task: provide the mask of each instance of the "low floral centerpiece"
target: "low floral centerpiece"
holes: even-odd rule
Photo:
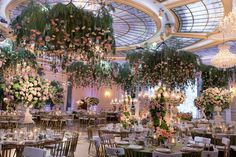
[[[99,103],[99,99],[94,97],[87,97],[85,100],[88,105],[90,106],[94,105],[98,105]]]
[[[177,115],[177,116],[180,120],[191,121],[193,117],[192,118],[192,113],[183,113],[179,112]]]
[[[206,115],[207,116],[211,116],[215,109],[220,108],[220,112],[222,110],[224,110],[230,107],[232,100],[232,93],[228,90],[223,88],[219,88],[215,87],[216,88],[209,88],[203,91],[199,97],[195,99],[195,106],[203,112],[201,113]]]

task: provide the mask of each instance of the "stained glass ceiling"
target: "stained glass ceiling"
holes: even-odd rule
[[[221,0],[201,0],[201,1],[182,6],[175,8],[171,10],[176,14],[179,19],[180,26],[179,31],[180,32],[197,32],[201,33],[206,32],[212,32],[218,27],[219,23],[219,22],[224,15],[224,8],[222,3]]]
[[[115,8],[115,12],[112,13],[113,18],[113,22],[114,34],[116,42],[116,46],[118,47],[131,46],[129,45],[139,44],[149,39],[156,34],[157,30],[157,26],[154,20],[145,13],[137,9],[130,6],[118,3],[112,3],[113,7]],[[24,5],[20,5],[11,12],[11,17],[14,18],[19,15],[26,6],[26,4]],[[71,1],[69,0],[49,0],[47,1],[49,4],[60,3],[58,2],[67,4]],[[81,7],[78,3],[82,4],[81,3],[81,0],[75,0],[73,2],[76,6]],[[86,2],[86,0],[82,0],[82,2],[85,1],[82,5],[86,5],[86,8],[91,9],[96,9],[96,7],[94,8],[90,8],[90,7]],[[41,0],[41,2],[45,2],[45,0]]]

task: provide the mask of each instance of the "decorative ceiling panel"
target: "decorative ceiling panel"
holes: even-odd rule
[[[224,15],[224,8],[222,3],[221,0],[201,0],[201,1],[182,6],[175,8],[171,10],[176,14],[179,19],[180,25],[179,32],[213,32],[218,26],[221,19]]]
[[[157,31],[157,26],[154,20],[145,13],[137,9],[127,5],[116,3],[112,3],[112,6],[116,9],[114,10],[116,11],[111,13],[113,17],[113,22],[114,34],[116,43],[116,47],[131,46],[129,45],[139,44],[149,39],[155,35]],[[88,9],[96,10],[97,9],[96,4],[92,4],[88,3],[90,1],[88,0],[73,0],[73,2],[76,6],[80,7],[84,7]],[[22,11],[26,8],[26,5],[21,5],[12,11],[12,16],[10,17],[14,18],[19,15],[20,15]],[[62,3],[66,4],[70,2],[70,0],[47,0],[47,3],[52,4],[52,5],[56,3]],[[45,0],[39,0],[43,3],[45,3]]]

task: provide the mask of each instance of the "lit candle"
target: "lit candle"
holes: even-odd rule
[[[176,140],[175,137],[172,137],[171,140],[171,144],[176,144]]]

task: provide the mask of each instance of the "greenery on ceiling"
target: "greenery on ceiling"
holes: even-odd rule
[[[151,50],[147,48],[140,51],[135,51],[128,54],[127,58],[132,66],[134,73],[135,80],[138,80],[138,84],[146,86],[153,86],[157,85],[161,82],[171,88],[177,88],[183,90],[187,85],[194,84],[195,80],[195,74],[198,68],[197,56],[191,53],[184,51],[178,51],[174,49],[166,48],[159,50]]]
[[[47,55],[50,57],[54,58],[51,64],[52,68],[57,72],[57,67],[61,67],[68,72],[73,83],[77,84],[79,86],[91,86],[105,84],[111,80],[111,70],[109,65],[111,64],[107,58],[107,55],[115,53],[115,43],[112,25],[113,21],[109,11],[115,10],[111,5],[101,6],[101,8],[95,12],[87,10],[83,8],[78,8],[71,2],[66,5],[61,3],[51,6],[47,4],[41,4],[36,1],[32,1],[23,12],[13,21],[11,25],[16,36],[16,42],[18,47],[24,47],[39,55]]]
[[[0,77],[4,77],[5,74],[14,74],[14,71],[18,68],[15,68],[19,65],[25,64],[25,66],[28,66],[36,70],[38,69],[38,64],[36,60],[36,56],[27,50],[26,50],[23,48],[14,48],[14,47],[13,43],[9,43],[9,44],[0,46],[0,61],[1,63],[0,72],[3,76]]]
[[[61,60],[61,67],[67,70],[69,76],[72,82],[79,86],[97,86],[113,84],[119,85],[126,90],[132,89],[135,85],[148,86],[154,86],[161,82],[171,88],[177,88],[183,90],[188,85],[195,83],[195,75],[197,71],[202,71],[203,89],[214,86],[221,87],[226,85],[228,80],[228,71],[223,71],[216,68],[198,63],[198,57],[191,53],[184,51],[178,51],[174,49],[166,48],[159,50],[153,50],[146,48],[129,52],[127,56],[128,63],[120,64],[109,61],[105,56],[115,52],[115,43],[113,35],[112,22],[112,18],[107,7],[103,7],[95,15],[93,12],[78,8],[72,3],[65,5],[60,3],[53,6],[43,5],[33,1],[28,6],[26,10],[11,23],[12,27],[16,35],[17,47],[26,47],[34,42],[37,54],[42,50],[47,51],[50,56],[58,56]],[[6,68],[11,65],[15,65],[22,60],[33,66],[36,66],[35,56],[30,52],[23,49],[16,50],[6,51],[2,51],[3,57],[6,61],[2,69]],[[96,51],[96,45],[103,49],[97,50]],[[57,68],[57,61],[52,65]]]
[[[110,52],[110,48],[114,50],[114,44],[115,44],[113,35],[112,22],[113,24],[112,18],[107,7],[103,7],[95,14],[91,11],[86,10],[82,8],[78,8],[71,2],[66,5],[59,3],[53,6],[45,5],[32,1],[28,6],[12,23],[12,27],[15,31],[18,46],[23,43],[30,43],[34,42],[36,44],[36,48],[45,48],[50,51],[51,50],[66,50],[66,53],[85,53],[85,51],[89,50],[90,42],[92,41],[103,46],[105,52]],[[89,53],[87,57],[93,57]],[[57,51],[52,51],[55,53],[60,53]],[[62,57],[64,52],[61,52]]]
[[[231,69],[225,70],[222,69],[218,69],[212,66],[208,65],[201,64],[199,67],[199,69],[201,72],[202,84],[202,88],[203,90],[207,89],[211,87],[225,87],[229,84],[228,83],[230,76],[231,78],[230,73],[232,74]]]
[[[84,87],[91,86],[95,86],[99,87],[102,85],[108,85],[110,84],[112,79],[111,76],[112,70],[111,63],[103,60],[100,61],[100,62],[95,65],[85,64],[84,62],[80,62],[80,61],[72,63],[69,67],[68,65],[67,71],[70,78],[70,82],[71,80],[75,85]]]

